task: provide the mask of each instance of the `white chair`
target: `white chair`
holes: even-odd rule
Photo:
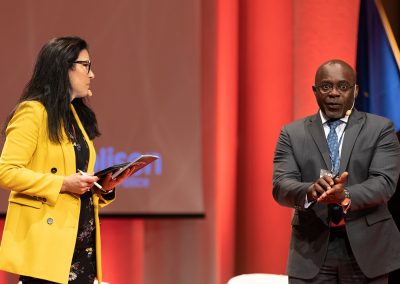
[[[285,275],[267,274],[255,273],[253,274],[245,274],[237,276],[234,277],[229,280],[227,284],[287,284],[288,282],[288,277]]]

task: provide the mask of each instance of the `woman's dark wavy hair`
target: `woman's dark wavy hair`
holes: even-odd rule
[[[59,143],[62,141],[62,126],[66,133],[73,133],[72,124],[73,116],[70,109],[71,97],[71,88],[68,71],[72,68],[81,51],[88,48],[88,44],[82,39],[78,37],[59,37],[51,40],[43,46],[38,55],[32,77],[25,87],[17,105],[25,101],[40,101],[44,106],[48,115],[48,132],[49,138],[52,142]],[[86,103],[85,98],[75,98],[72,102],[79,117],[88,135],[91,140],[100,135],[95,114]],[[14,109],[7,119],[5,124],[5,128],[16,111]]]

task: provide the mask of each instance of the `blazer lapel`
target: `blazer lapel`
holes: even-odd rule
[[[96,155],[93,143],[89,138],[78,115],[73,105],[71,103],[70,105],[71,109],[77,123],[88,145],[89,149],[89,153],[88,170],[89,172],[93,171],[95,162]]]
[[[65,172],[66,176],[76,172],[75,159],[75,153],[74,148],[72,144],[68,139],[68,135],[66,133],[64,129],[64,127],[61,128],[63,139],[60,144],[63,154]]]
[[[63,152],[65,169],[66,173],[76,173],[76,160],[74,148],[72,144],[68,139],[68,137],[63,127],[62,126],[63,140],[61,143],[61,147]],[[71,109],[74,116],[83,135],[87,143],[89,148],[89,152],[88,171],[91,172],[94,170],[94,167],[96,155],[93,143],[89,138],[79,118],[73,105],[70,104]]]
[[[346,127],[341,150],[340,167],[340,173],[344,172],[347,168],[349,161],[350,155],[354,146],[359,133],[365,121],[365,115],[364,115],[356,110],[354,110],[352,114],[349,118],[348,123]]]
[[[319,113],[318,113],[313,116],[309,117],[308,124],[308,128],[312,137],[316,144],[318,148],[318,149],[322,156],[325,163],[326,169],[331,169],[331,164],[329,154],[328,147],[325,135],[323,128],[321,119]]]

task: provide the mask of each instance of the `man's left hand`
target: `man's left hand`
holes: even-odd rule
[[[341,203],[344,199],[345,197],[344,188],[344,184],[346,183],[348,175],[348,172],[343,172],[340,176],[335,178],[334,181],[335,184],[329,189],[322,194],[321,195],[317,200],[318,203],[328,204],[333,203],[337,203],[337,204]]]

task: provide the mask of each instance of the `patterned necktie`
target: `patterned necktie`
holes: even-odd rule
[[[337,126],[338,126],[343,122],[340,120],[336,120],[334,121],[329,121],[328,126],[330,127],[330,131],[327,137],[327,141],[329,149],[329,154],[331,162],[332,168],[332,174],[335,175],[339,172],[340,163],[339,150],[340,142],[337,135],[336,130]],[[337,204],[329,204],[329,208],[331,220],[333,223],[338,224],[343,217],[343,212],[342,207]]]
[[[329,153],[332,167],[332,172],[335,176],[339,171],[340,164],[339,149],[339,142],[338,137],[336,131],[337,126],[338,126],[343,122],[340,120],[336,120],[334,121],[329,121],[328,124],[329,128],[330,126],[330,131],[327,137],[327,141],[329,149]]]

